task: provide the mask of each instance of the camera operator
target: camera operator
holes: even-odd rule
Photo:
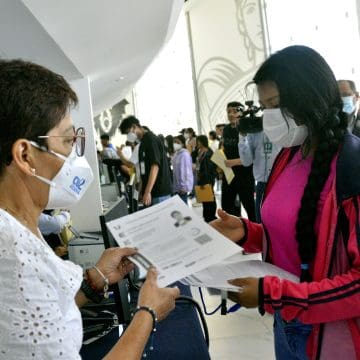
[[[225,165],[233,170],[235,176],[229,185],[225,178],[222,183],[222,192],[221,203],[222,209],[228,213],[236,216],[240,216],[241,208],[235,205],[237,194],[244,207],[250,220],[255,221],[254,185],[254,179],[252,171],[252,166],[243,166],[242,162],[239,156],[238,145],[238,141],[239,133],[237,128],[239,119],[241,115],[241,103],[237,102],[231,102],[227,104],[227,114],[230,123],[225,126],[223,132],[223,147],[227,160],[225,160]]]
[[[254,106],[252,102],[245,102],[248,104],[248,109],[243,113],[243,117],[240,120],[239,131],[239,139],[238,148],[240,157],[243,165],[248,166],[253,165],[253,173],[256,183],[256,199],[255,204],[256,222],[261,223],[260,206],[265,188],[274,160],[281,149],[280,147],[270,142],[268,138],[262,130],[262,119],[255,114],[261,109]]]

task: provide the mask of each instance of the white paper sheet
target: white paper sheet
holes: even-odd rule
[[[211,158],[211,161],[215,163],[219,168],[221,168],[224,173],[227,183],[230,184],[235,176],[233,170],[225,165],[226,156],[222,150],[216,150],[213,154]]]
[[[194,213],[179,197],[175,196],[159,204],[107,223],[108,228],[120,247],[137,247],[140,253],[132,258],[135,264],[148,268],[152,264],[159,270],[158,280],[159,286],[166,286],[189,275],[209,267],[241,251],[241,248],[215,230]]]
[[[248,260],[248,255],[244,255],[236,262],[226,260],[219,264],[210,267],[187,277],[181,280],[184,284],[193,286],[213,288],[231,291],[237,289],[227,282],[228,280],[247,277],[263,277],[267,275],[272,275],[284,279],[290,280],[294,282],[299,282],[299,278],[293,274],[271,264],[255,259]]]

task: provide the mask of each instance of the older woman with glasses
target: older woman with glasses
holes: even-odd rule
[[[84,156],[85,134],[83,127],[75,131],[68,109],[77,104],[77,97],[63,77],[35,64],[19,60],[9,61],[0,60],[0,279],[0,358],[13,359],[78,359],[82,340],[82,327],[79,307],[89,300],[100,301],[103,293],[107,295],[108,285],[115,283],[125,276],[133,267],[127,257],[135,254],[137,250],[129,248],[115,248],[106,250],[95,267],[83,272],[80,267],[68,261],[64,261],[56,256],[44,241],[38,229],[38,219],[43,209],[68,207],[80,200],[93,178],[92,171]],[[148,338],[158,321],[164,318],[173,309],[179,289],[158,289],[156,281],[156,271],[151,269],[139,295],[138,306],[132,321],[125,333],[105,358],[140,359]]]

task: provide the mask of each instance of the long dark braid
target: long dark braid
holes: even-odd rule
[[[301,281],[311,281],[309,267],[315,256],[317,240],[314,227],[317,215],[317,208],[321,193],[328,178],[332,160],[342,144],[347,124],[346,114],[342,112],[342,103],[336,79],[331,69],[324,59],[313,49],[303,46],[290,46],[270,56],[261,66],[254,77],[254,82],[258,85],[271,82],[275,84],[279,92],[279,105],[282,111],[290,115],[300,124],[306,125],[309,135],[302,147],[304,157],[308,156],[310,151],[314,151],[314,157],[310,173],[302,197],[296,225],[296,238],[301,265]]]
[[[301,261],[301,269],[300,282],[312,280],[309,269],[309,265],[315,257],[316,247],[317,241],[315,231],[315,224],[317,213],[317,208],[321,193],[323,189],[330,172],[331,163],[341,144],[345,133],[346,124],[345,117],[341,120],[338,116],[334,115],[332,120],[328,121],[330,129],[324,129],[318,136],[318,140],[310,173],[308,179],[301,201],[296,227],[296,239],[298,243],[298,250]]]

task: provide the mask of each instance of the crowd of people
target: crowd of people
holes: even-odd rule
[[[196,185],[213,187],[220,173],[211,159],[214,152],[221,150],[224,155],[224,165],[232,169],[234,176],[231,182],[222,177],[221,207],[216,214],[216,200],[202,202],[204,220],[228,238],[243,247],[246,252],[263,252],[263,260],[299,276],[298,283],[272,276],[231,279],[231,284],[241,287],[241,291],[228,294],[232,300],[247,308],[257,307],[262,315],[265,311],[274,315],[275,352],[277,359],[360,359],[360,248],[360,185],[358,93],[352,80],[337,80],[328,64],[316,51],[304,46],[291,46],[272,55],[260,66],[253,79],[257,87],[262,113],[263,130],[253,133],[239,131],[238,124],[243,120],[241,103],[234,101],[226,105],[229,124],[219,124],[208,135],[197,135],[192,128],[183,129],[178,135],[162,137],[155,134],[132,115],[121,122],[120,131],[125,135],[133,153],[126,156],[122,147],[116,148],[107,136],[101,136],[103,151],[99,154],[103,160],[119,160],[122,166],[137,172],[140,183],[141,200],[145,206],[151,206],[178,194],[186,204]],[[79,307],[105,292],[106,286],[122,279],[134,266],[127,258],[138,251],[131,248],[108,248],[94,267],[83,272],[79,266],[59,258],[47,245],[39,230],[39,219],[44,209],[67,208],[79,201],[93,179],[93,173],[84,156],[85,136],[83,129],[75,129],[68,109],[77,104],[77,97],[63,77],[41,66],[21,60],[0,60],[0,253],[1,284],[0,301],[0,357],[5,358],[56,358],[79,359],[82,329]],[[140,291],[137,307],[132,322],[105,359],[140,359],[149,336],[156,326],[174,307],[180,291],[176,288],[157,288],[156,269],[151,269]],[[68,172],[80,174],[84,181],[81,188],[68,187]],[[179,226],[186,221],[177,214],[173,214]],[[62,224],[69,219],[64,212],[60,217]],[[242,216],[240,203],[245,209],[248,216]]]

